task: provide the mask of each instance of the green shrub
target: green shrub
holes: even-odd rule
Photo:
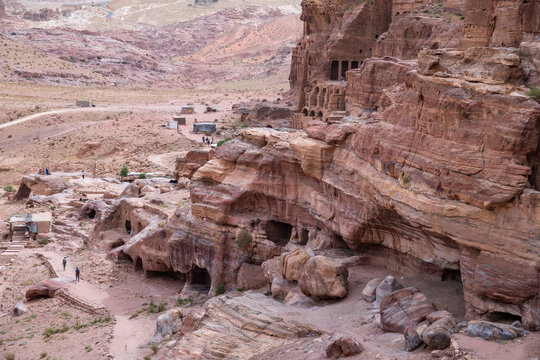
[[[123,165],[122,170],[121,168],[120,174],[122,177],[126,177],[128,175],[129,171],[127,165]]]
[[[15,191],[13,186],[11,185],[8,185],[4,186],[4,189],[5,191],[10,193]]]
[[[40,354],[40,358],[46,358],[47,357],[47,353],[46,352],[43,352]]]
[[[218,284],[216,287],[216,295],[220,295],[225,293],[225,285],[223,284]]]
[[[185,299],[178,297],[175,303],[175,307],[184,306],[190,306],[192,305],[192,301],[191,297],[189,297]]]
[[[151,349],[155,355],[158,351],[158,346],[155,344],[154,343],[151,347]]]
[[[161,300],[157,308],[157,310],[158,313],[161,312],[165,311],[166,307],[166,306]]]
[[[4,356],[5,360],[14,360],[15,358],[15,354],[13,353],[8,353],[4,354]]]
[[[48,238],[44,238],[38,242],[38,244],[43,245],[47,245],[49,243],[49,239]]]
[[[536,86],[531,86],[529,90],[525,93],[525,95],[533,98],[538,101],[540,100],[540,88],[534,87]]]
[[[225,138],[227,139],[219,140],[217,143],[217,147],[219,147],[223,145],[225,143],[233,139],[229,138]]]
[[[252,239],[252,237],[250,233],[243,229],[238,229],[238,230],[236,234],[236,243],[239,249],[246,251],[249,247],[251,243]]]
[[[139,176],[139,179],[146,179],[147,178],[145,173],[141,173]]]
[[[409,176],[404,176],[402,179],[403,184],[405,185],[409,184],[411,180]]]

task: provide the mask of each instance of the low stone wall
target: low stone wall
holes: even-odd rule
[[[69,293],[68,289],[62,289],[57,292],[57,296],[66,303],[67,303],[81,310],[91,314],[100,315],[108,315],[108,310],[104,306],[90,303],[76,297]],[[50,260],[45,256],[43,254],[37,253],[38,258],[42,260],[44,265],[47,269],[51,278],[56,278],[60,277],[59,275],[50,262]]]

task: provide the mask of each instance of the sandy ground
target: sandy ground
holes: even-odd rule
[[[16,188],[21,178],[28,173],[36,172],[41,168],[47,167],[52,171],[79,171],[84,170],[97,176],[116,176],[124,164],[130,171],[171,173],[176,156],[193,147],[201,146],[201,135],[192,133],[193,121],[208,121],[217,123],[218,133],[214,137],[215,141],[234,135],[233,125],[238,124],[239,116],[230,112],[232,105],[245,99],[241,92],[217,92],[204,97],[201,93],[178,93],[178,98],[169,100],[165,97],[159,100],[159,92],[146,94],[135,90],[118,91],[115,100],[124,99],[127,103],[106,102],[104,93],[96,108],[78,108],[73,105],[66,106],[72,95],[57,93],[59,99],[43,104],[46,100],[25,85],[21,85],[19,98],[34,98],[41,101],[42,107],[50,110],[22,117],[0,125],[0,186],[12,185]],[[186,116],[187,124],[178,131],[164,127],[185,104],[193,104],[197,113]],[[0,100],[0,108],[6,105],[10,97],[17,98],[13,93],[18,87],[3,89],[11,94]],[[252,98],[271,98],[270,89],[255,93]],[[204,113],[207,105],[219,109],[214,113]],[[146,96],[146,101],[153,100],[157,102],[144,104],[137,101]],[[95,95],[94,90],[88,90]]]
[[[332,303],[326,303],[310,308],[293,308],[280,314],[286,319],[309,324],[326,332],[331,336],[335,334],[344,334],[360,340],[365,350],[359,355],[351,357],[349,359],[379,359],[383,360],[406,359],[432,359],[431,354],[421,348],[409,353],[405,351],[403,334],[385,333],[376,325],[371,317],[373,312],[369,304],[362,299],[361,292],[368,281],[374,278],[394,275],[402,285],[416,287],[441,308],[445,308],[453,313],[458,321],[463,320],[464,306],[462,287],[459,281],[432,281],[416,278],[405,278],[382,267],[364,265],[349,268],[349,294],[345,299]],[[531,333],[525,337],[507,342],[493,342],[460,334],[454,336],[460,345],[461,349],[467,352],[470,359],[483,360],[530,360],[540,355],[540,333]],[[258,357],[257,360],[273,360],[277,358],[304,360],[326,359],[324,344],[306,340],[301,340],[291,345]]]

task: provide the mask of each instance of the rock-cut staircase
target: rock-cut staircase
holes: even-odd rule
[[[14,225],[12,235],[12,240],[6,250],[0,254],[0,266],[6,266],[10,263],[11,259],[19,253],[25,247],[27,243],[26,230],[26,225]]]

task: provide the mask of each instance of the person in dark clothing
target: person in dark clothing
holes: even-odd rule
[[[80,280],[80,271],[78,267],[76,267],[75,272],[76,277],[76,281],[79,282]]]
[[[83,181],[85,177],[85,173],[83,169],[82,171],[82,177]]]
[[[46,170],[46,175],[50,175],[49,169],[47,167]]]
[[[67,262],[67,257],[64,257],[62,261],[63,266],[63,270],[65,271]]]

